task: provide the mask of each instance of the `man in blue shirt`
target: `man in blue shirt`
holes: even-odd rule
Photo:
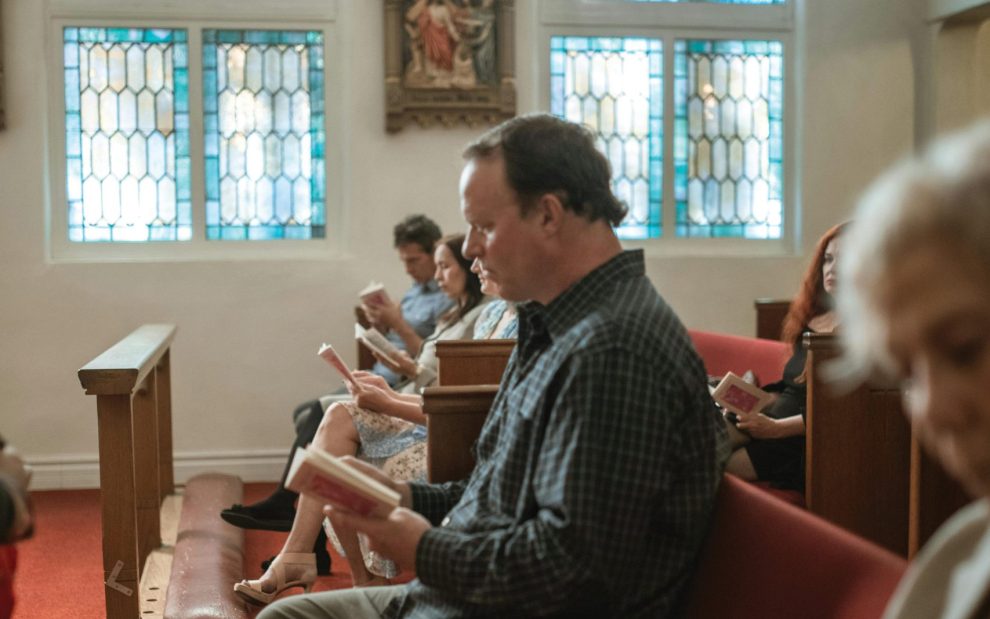
[[[453,301],[442,292],[434,279],[435,265],[433,258],[433,246],[441,236],[440,228],[430,219],[422,215],[411,215],[394,227],[394,245],[407,273],[413,280],[413,285],[404,295],[399,305],[389,299],[381,304],[363,304],[363,309],[370,322],[394,344],[415,357],[423,339],[432,333],[439,317],[452,306]],[[384,377],[393,387],[401,378],[380,362],[376,362],[371,371]]]
[[[463,254],[476,260],[484,276],[499,285],[502,298],[520,303],[518,342],[475,448],[477,463],[469,479],[442,484],[395,482],[375,468],[351,458],[348,462],[399,492],[402,504],[383,519],[328,508],[334,527],[366,533],[370,547],[418,577],[406,586],[365,588],[288,597],[262,611],[258,619],[512,617],[674,618],[706,532],[728,449],[725,426],[708,393],[704,367],[680,321],[645,276],[643,250],[624,251],[612,227],[621,223],[626,210],[611,193],[609,164],[586,129],[545,114],[507,120],[468,147],[461,182],[461,209],[469,228]]]
[[[398,347],[408,351],[413,357],[417,354],[421,339],[432,333],[439,317],[451,307],[453,301],[440,290],[434,278],[436,268],[433,257],[433,247],[443,234],[438,225],[425,215],[411,215],[399,222],[393,229],[394,246],[413,284],[398,304],[388,299],[383,303],[370,306],[365,304],[363,308],[370,321]],[[293,414],[296,436],[279,486],[272,495],[251,505],[236,504],[221,512],[221,516],[226,522],[242,528],[281,531],[290,531],[295,512],[294,504],[298,495],[284,486],[293,455],[297,447],[303,447],[312,442],[324,412],[320,400],[312,400],[297,407]],[[330,558],[326,548],[326,537],[321,531],[314,547],[316,554],[319,574],[329,574]],[[401,378],[379,362],[371,370],[381,375],[392,385]]]

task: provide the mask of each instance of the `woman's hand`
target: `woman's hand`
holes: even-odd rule
[[[414,360],[404,351],[400,351],[393,357],[386,357],[378,354],[372,351],[376,359],[394,372],[410,377],[415,377],[418,373],[418,366]]]
[[[394,403],[394,399],[389,392],[369,384],[363,384],[359,383],[357,388],[351,390],[354,401],[360,408],[379,413],[388,414],[390,408]]]
[[[745,431],[753,438],[766,439],[776,439],[804,435],[806,430],[804,420],[801,415],[795,415],[779,419],[772,418],[762,413],[739,415],[739,420],[736,425],[738,429]]]
[[[392,391],[391,387],[382,376],[366,371],[361,370],[352,372],[352,374],[357,381],[362,385],[368,385],[388,391]]]
[[[762,413],[738,414],[738,421],[735,427],[749,434],[752,438],[767,439],[780,438],[782,435],[780,431],[778,420],[768,417]]]

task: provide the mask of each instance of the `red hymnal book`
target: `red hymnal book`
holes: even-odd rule
[[[400,504],[400,497],[399,493],[354,468],[343,463],[335,456],[312,446],[297,450],[287,478],[286,488],[364,516],[384,517]]]
[[[357,386],[356,381],[347,366],[333,348],[324,342],[318,351],[318,355],[328,363],[340,374],[343,379],[353,387]]]
[[[759,412],[769,403],[773,396],[767,392],[745,381],[736,374],[729,372],[722,380],[712,394],[713,399],[725,409],[737,414],[746,415]]]

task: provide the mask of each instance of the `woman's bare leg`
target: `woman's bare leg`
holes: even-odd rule
[[[727,429],[730,441],[730,448],[734,451],[751,442],[752,438],[746,433],[738,429],[735,424],[727,419],[723,418]]]
[[[726,465],[726,471],[748,481],[757,481],[758,477],[757,473],[745,449],[736,449],[730,456]]]
[[[361,442],[349,410],[345,405],[334,404],[328,410],[314,438],[314,445],[336,456],[355,455]],[[338,528],[334,530],[344,551],[351,571],[354,586],[364,586],[371,583],[377,577],[369,572],[365,565],[358,541],[356,532]],[[317,509],[317,526],[322,526],[322,502]],[[297,513],[303,510],[301,500]],[[315,530],[313,540],[318,531]]]
[[[359,438],[348,408],[340,403],[335,403],[326,411],[314,438],[313,444],[337,456],[355,455],[359,444]],[[280,553],[311,553],[324,517],[322,511],[323,501],[300,495],[292,528]],[[277,556],[267,571],[258,581],[248,581],[267,592],[274,590],[275,584],[273,567],[278,560]],[[348,560],[354,574],[353,556],[361,565],[361,570],[365,572],[356,537],[352,534],[354,551],[342,541]]]

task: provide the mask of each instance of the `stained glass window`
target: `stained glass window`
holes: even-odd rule
[[[678,40],[675,44],[675,125],[674,148],[676,216],[677,236],[708,237],[780,238],[782,233],[783,151],[783,74],[782,44],[776,41]]]
[[[661,231],[662,161],[663,144],[662,97],[662,45],[660,40],[646,38],[555,36],[551,38],[550,76],[551,110],[553,114],[587,126],[596,134],[598,146],[611,162],[613,191],[628,206],[629,213],[617,231],[620,237],[639,239],[659,236]]]
[[[71,242],[188,240],[191,236],[187,33],[183,30],[127,28],[70,28],[63,28],[68,218],[68,234]]]
[[[231,239],[324,238],[325,218],[323,35],[317,31],[203,30],[204,137],[205,141],[206,230],[207,239]]]

